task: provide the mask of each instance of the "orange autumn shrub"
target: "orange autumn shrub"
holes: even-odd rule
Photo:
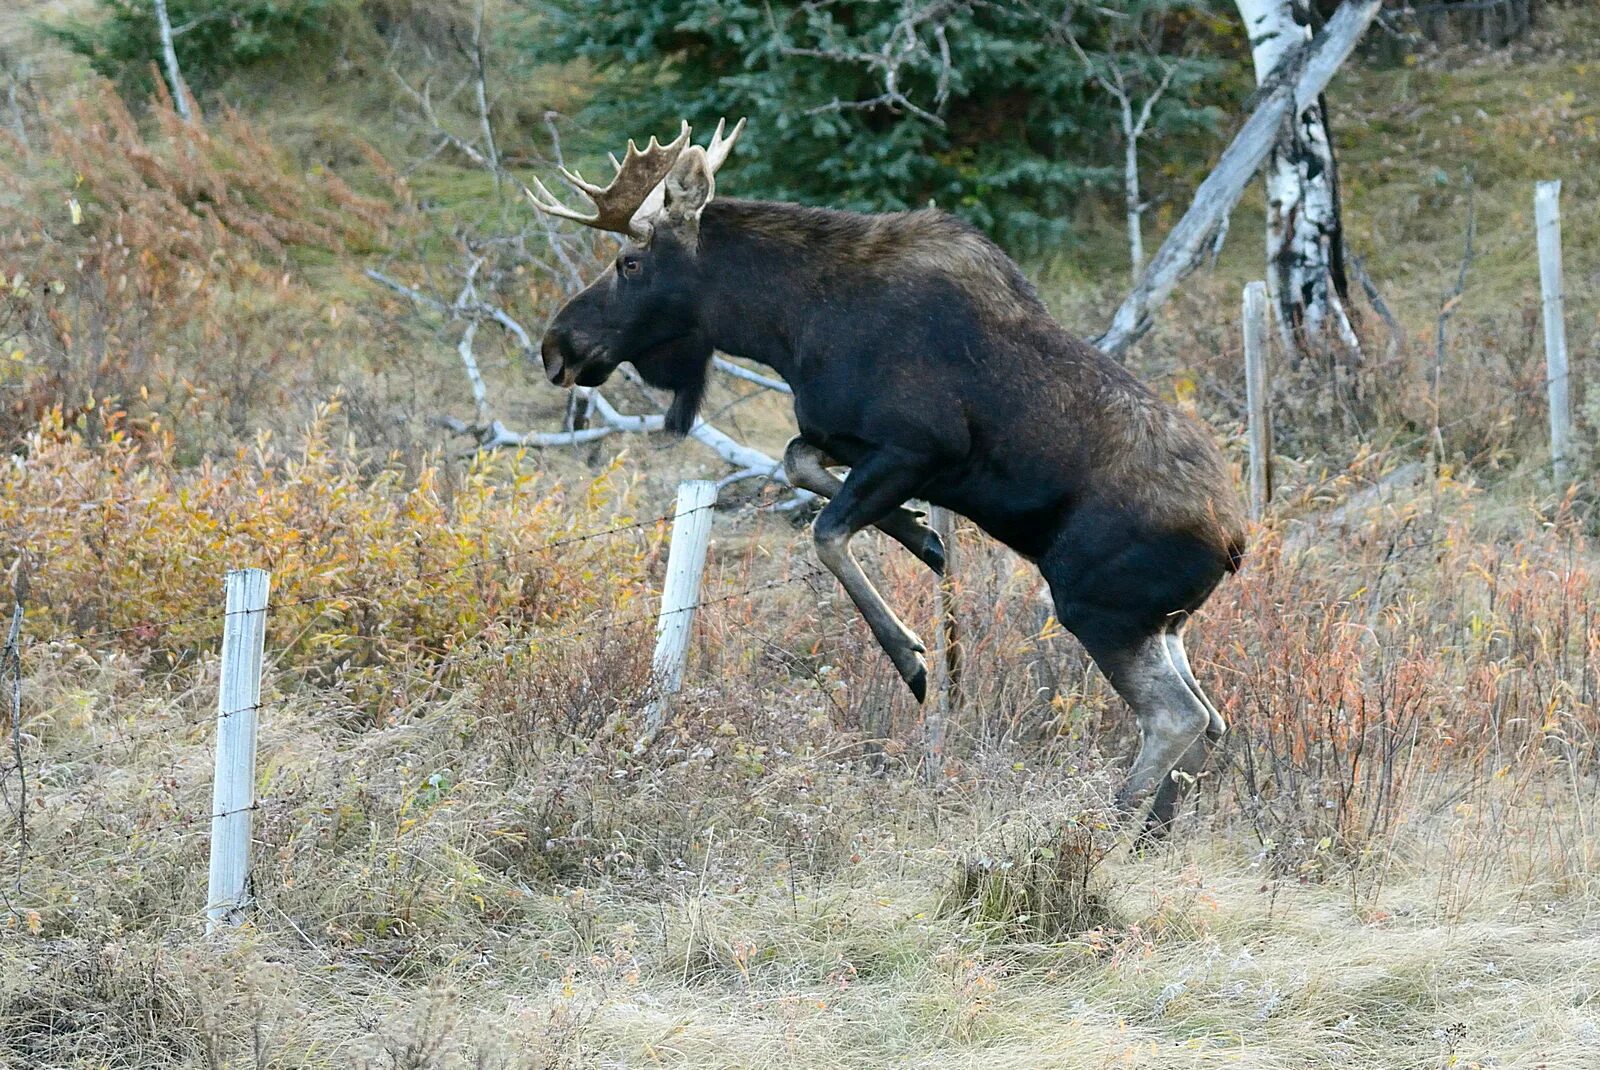
[[[492,629],[497,637],[536,641],[593,620],[638,613],[645,559],[658,540],[657,525],[629,517],[625,484],[615,465],[586,486],[568,488],[544,479],[518,454],[482,456],[463,469],[427,464],[411,470],[391,461],[366,465],[328,434],[337,403],[329,403],[292,451],[267,440],[188,470],[174,463],[173,438],[158,426],[136,439],[115,413],[104,418],[103,442],[94,446],[56,415],[33,435],[26,450],[0,468],[0,540],[7,566],[24,554],[30,579],[28,632],[32,641],[58,639],[94,649],[118,649],[173,664],[215,647],[221,628],[221,580],[229,569],[252,566],[272,571],[269,645],[280,667],[329,678],[396,665],[432,664]]]
[[[403,182],[379,197],[356,192],[325,167],[299,167],[248,119],[230,111],[193,124],[178,117],[167,98],[158,96],[139,117],[103,82],[44,107],[35,118],[41,135],[28,144],[0,135],[0,441],[13,445],[58,406],[93,433],[103,399],[114,398],[140,422],[161,417],[188,456],[230,448],[251,429],[296,427],[308,414],[300,398],[329,396],[341,383],[337,372],[391,346],[397,328],[364,319],[329,284],[328,266],[385,247],[409,225]],[[393,175],[374,153],[371,169],[379,183]]]

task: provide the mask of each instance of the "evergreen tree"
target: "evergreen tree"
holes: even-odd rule
[[[180,66],[192,92],[199,94],[219,83],[231,71],[302,52],[309,44],[329,42],[341,11],[354,7],[348,0],[168,0],[167,7],[174,30],[174,44]],[[149,0],[97,0],[92,19],[74,18],[46,29],[71,49],[86,57],[96,72],[116,82],[124,92],[143,96],[155,88],[152,65],[160,60],[161,48],[154,6]]]
[[[1117,189],[1122,175],[1119,126],[1114,106],[1066,41],[1065,30],[1091,50],[1110,47],[1117,19],[1165,20],[1170,31],[1159,36],[1177,73],[1154,118],[1152,148],[1167,134],[1210,128],[1217,113],[1198,104],[1200,85],[1220,64],[1194,55],[1193,40],[1218,34],[1210,0],[1126,0],[1088,5],[1061,0],[654,0],[522,0],[536,15],[521,42],[541,62],[588,61],[598,78],[586,118],[598,130],[671,134],[680,116],[705,129],[723,115],[751,119],[740,149],[738,193],[878,212],[935,204],[962,215],[1017,252],[1034,252],[1064,238],[1072,207],[1086,192]]]

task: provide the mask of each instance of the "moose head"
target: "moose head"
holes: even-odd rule
[[[705,388],[713,347],[700,325],[698,255],[700,215],[715,194],[715,174],[728,157],[744,126],[742,118],[727,135],[720,120],[708,147],[693,145],[687,121],[674,141],[663,145],[653,136],[642,152],[631,140],[610,184],[602,188],[563,168],[563,175],[594,204],[589,214],[567,208],[536,178],[529,196],[537,208],[550,215],[623,236],[623,242],[612,267],[561,308],[544,335],[540,353],[547,378],[556,385],[593,387],[603,384],[622,362],[631,362],[647,384],[675,392],[664,422],[668,430],[682,436],[692,428]]]

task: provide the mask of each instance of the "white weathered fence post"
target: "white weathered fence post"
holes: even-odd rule
[[[217,723],[217,741],[211,827],[211,840],[206,929],[211,932],[223,924],[241,924],[248,898],[247,887],[253,810],[255,806],[255,753],[270,573],[259,569],[230,570],[225,579],[225,610]]]
[[[959,686],[959,648],[955,617],[954,592],[951,580],[955,563],[955,515],[944,507],[932,506],[929,511],[928,522],[941,539],[945,549],[945,574],[936,580],[934,604],[934,641],[932,653],[933,698],[927,707],[924,720],[925,772],[928,779],[935,780],[942,769],[947,724],[956,706]]]
[[[1268,351],[1267,318],[1268,293],[1265,281],[1255,281],[1245,285],[1243,302],[1243,330],[1248,422],[1247,437],[1249,452],[1249,507],[1252,521],[1261,521],[1272,492],[1272,474],[1271,467],[1272,435],[1268,405],[1267,355]]]
[[[1562,486],[1568,482],[1570,467],[1571,416],[1569,392],[1570,380],[1564,320],[1564,289],[1562,267],[1560,213],[1559,201],[1561,181],[1539,181],[1536,186],[1535,209],[1546,352],[1551,454],[1555,479]]]
[[[648,742],[659,730],[672,697],[680,688],[696,608],[699,602],[701,582],[712,523],[712,511],[717,499],[717,485],[710,481],[686,481],[679,484],[660,612],[657,622],[657,639],[652,663],[656,694],[646,713],[644,742]]]

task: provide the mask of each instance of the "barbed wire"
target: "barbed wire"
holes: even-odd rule
[[[542,643],[570,641],[589,635],[628,629],[655,623],[669,613],[691,612],[745,598],[753,598],[783,588],[814,581],[832,575],[824,568],[814,565],[802,572],[753,584],[670,611],[658,610],[618,620],[607,620],[554,633],[532,635],[519,642],[483,651],[467,659],[451,659],[444,663],[451,671],[469,670],[475,666],[502,660],[513,652],[513,647]],[[147,836],[194,829],[203,822],[245,811],[266,810],[274,803],[291,803],[303,799],[307,792],[258,796],[250,805],[225,811],[200,814],[178,814],[169,819],[140,825],[139,831]],[[244,712],[264,710],[270,703],[260,702],[234,710],[182,720],[155,728],[137,740],[119,739],[109,741],[73,755],[77,761],[87,761],[114,747],[139,745],[153,736],[167,737]],[[886,548],[857,555],[862,562],[878,561],[891,551]]]
[[[609,618],[561,630],[524,633],[512,641],[497,644],[467,657],[444,655],[436,658],[440,671],[459,672],[505,659],[535,646],[572,642],[585,638],[657,623],[663,616],[692,612],[745,598],[757,597],[778,589],[829,577],[833,574],[819,565],[811,565],[805,571],[753,584],[668,611],[658,609],[618,619]],[[169,740],[242,713],[263,710],[270,704],[263,701],[225,712],[207,711],[198,715],[147,726],[135,736],[121,736],[72,752],[72,761],[87,762],[115,749],[140,747],[160,738]],[[406,644],[389,641],[385,647],[391,651],[401,648],[430,655],[436,653],[417,642]],[[861,562],[875,562],[893,551],[886,548],[856,555]],[[711,507],[698,507],[676,515],[686,515]],[[639,525],[619,526],[618,531]]]
[[[21,714],[22,663],[20,654],[26,581],[25,568],[20,574],[13,592],[14,602],[10,626],[4,648],[0,652],[0,676],[10,675],[9,708],[10,733],[14,756],[14,766],[0,774],[0,788],[4,788],[13,771],[17,774],[19,793],[18,803],[15,809],[15,820],[18,831],[18,854],[14,889],[21,893],[28,842],[27,822],[28,784],[22,745]],[[5,802],[10,805],[10,792],[5,789]]]
[[[831,573],[814,565],[805,571],[752,584],[671,610],[658,609],[619,619],[607,618],[560,630],[525,633],[510,642],[497,644],[465,659],[425,649],[424,653],[436,657],[440,671],[459,672],[542,645],[566,642],[658,623],[664,615],[692,612],[742,599],[753,599],[782,588],[823,578]],[[102,640],[142,630],[167,628],[186,623],[225,621],[229,616],[288,609],[390,590],[400,581],[367,581],[274,603],[266,610],[242,610],[179,615],[122,627],[63,633],[51,636],[49,642]],[[624,534],[715,508],[714,504],[672,511],[580,534],[563,536],[540,544],[503,551],[465,563],[428,570],[405,577],[406,583],[433,579],[510,562],[519,557]],[[147,727],[135,736],[122,736],[74,753],[75,761],[89,761],[116,747],[139,747],[157,738],[170,738],[242,713],[263,711],[267,703],[259,702],[233,710],[213,712]],[[1508,398],[1502,399],[1435,425],[1423,433],[1352,460],[1366,463],[1377,461],[1431,441],[1444,431],[1459,426],[1503,408]],[[266,796],[243,808],[205,815],[186,815],[146,831],[161,831],[248,810],[257,810],[281,797]],[[9,664],[20,686],[20,647],[7,646],[0,658],[0,671]],[[1548,380],[1510,392],[1510,399],[1531,397],[1549,385]],[[0,772],[5,777],[24,772],[19,742],[14,764]],[[1401,549],[1414,550],[1448,542],[1448,538],[1409,542]],[[884,550],[859,555],[865,562],[883,557]],[[393,641],[385,641],[385,650],[396,649]],[[409,648],[416,651],[423,645],[415,642]]]
[[[1461,416],[1437,423],[1423,433],[1374,451],[1359,454],[1351,458],[1348,464],[1380,462],[1395,454],[1411,450],[1434,439],[1445,431],[1457,427],[1503,408],[1508,401],[1536,397],[1548,388],[1553,379],[1547,378],[1541,382],[1522,388],[1514,389],[1497,401],[1489,403]],[[1313,493],[1336,482],[1344,473],[1338,473],[1307,484],[1298,490],[1299,493]]]
[[[406,577],[406,582],[419,582],[506,563],[518,557],[553,550],[652,526],[716,507],[712,504],[678,512],[674,511],[578,535],[565,536],[536,545],[503,551],[462,564],[421,571]],[[212,611],[145,620],[135,624],[109,628],[59,632],[50,636],[49,641],[86,643],[143,631],[162,630],[180,625],[224,621],[231,616],[259,612],[255,610]],[[397,586],[398,581],[353,584],[327,591],[272,603],[267,611],[288,609],[377,592]]]

